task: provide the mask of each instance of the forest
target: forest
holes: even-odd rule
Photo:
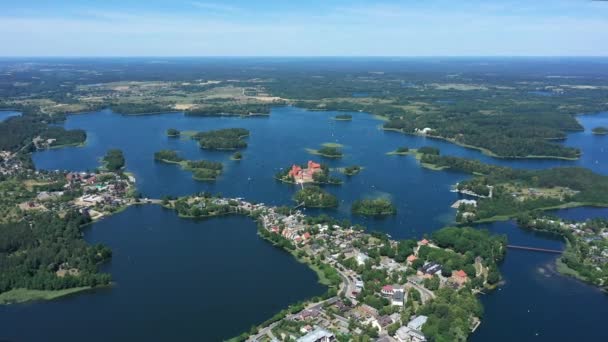
[[[365,216],[381,216],[392,215],[396,214],[397,209],[393,203],[389,199],[383,198],[379,198],[375,199],[368,199],[356,200],[352,205],[351,210],[353,214]]]
[[[124,168],[125,164],[125,159],[122,151],[118,149],[112,149],[108,150],[102,161],[105,168],[109,171],[119,171]]]
[[[241,128],[229,128],[225,129],[215,130],[197,133],[192,138],[198,141],[201,148],[215,150],[233,150],[247,147],[247,142],[242,138],[249,137],[249,130]]]
[[[52,213],[32,213],[27,215],[19,222],[6,223],[0,225],[0,287],[0,293],[13,289],[22,288],[44,290],[55,290],[86,286],[92,286],[108,285],[111,277],[107,274],[101,274],[97,272],[98,265],[111,257],[111,251],[105,246],[87,244],[82,238],[81,226],[89,222],[88,218],[76,212],[70,212],[62,218]],[[76,274],[59,276],[55,273],[61,268],[77,270]]]
[[[294,196],[294,200],[299,204],[303,203],[304,207],[311,207],[323,208],[338,207],[338,202],[337,197],[325,191],[319,187],[314,185],[312,186],[307,186],[297,192]]]

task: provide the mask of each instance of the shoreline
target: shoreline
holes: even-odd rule
[[[391,128],[387,128],[381,126],[382,130],[420,137],[425,137],[433,139],[445,141],[462,147],[471,149],[476,150],[487,156],[500,159],[548,159],[561,160],[574,161],[579,160],[582,153],[575,157],[546,156],[537,155],[519,156],[502,156],[495,153],[488,149],[481,147],[467,144],[459,142],[453,139],[444,137],[431,135],[406,132],[401,129]]]

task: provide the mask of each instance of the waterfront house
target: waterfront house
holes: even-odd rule
[[[462,270],[457,270],[459,271],[454,271],[453,270],[451,279],[452,281],[460,286],[464,285],[468,280],[468,277],[466,273]]]
[[[301,337],[296,340],[298,342],[332,342],[336,340],[335,335],[329,331],[320,327],[316,329]]]

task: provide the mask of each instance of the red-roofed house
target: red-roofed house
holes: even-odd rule
[[[407,262],[411,264],[413,262],[418,259],[417,258],[413,253],[411,256],[410,254],[407,258]]]
[[[459,271],[453,271],[452,274],[452,280],[456,283],[460,285],[461,285],[465,284],[468,280],[468,277],[466,273],[462,270],[457,270]]]
[[[308,240],[311,236],[312,235],[308,232],[304,232],[306,233],[302,234],[302,238],[305,240]]]
[[[381,292],[384,295],[390,296],[394,294],[394,288],[390,285],[386,285],[382,287]]]
[[[424,246],[429,244],[429,241],[426,239],[421,239],[423,240],[419,241],[419,245],[420,245]]]
[[[308,169],[311,170],[320,169],[321,167],[322,166],[318,163],[316,163],[312,161],[308,161]]]

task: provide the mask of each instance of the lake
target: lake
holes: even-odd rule
[[[136,116],[124,116],[107,111],[69,116],[64,127],[85,129],[88,135],[86,146],[36,152],[33,158],[38,169],[92,170],[108,149],[119,148],[124,151],[128,170],[136,175],[138,188],[145,197],[159,198],[164,195],[184,195],[205,191],[276,205],[291,204],[296,187],[275,181],[274,175],[282,168],[310,160],[323,161],[333,168],[359,164],[365,168],[359,175],[344,178],[344,185],[324,187],[340,199],[340,207],[332,210],[309,210],[308,214],[325,213],[366,225],[368,229],[386,232],[394,238],[419,238],[453,222],[455,211],[449,207],[460,196],[449,191],[452,185],[469,176],[456,172],[437,172],[421,168],[412,156],[386,156],[388,152],[402,146],[415,148],[427,145],[440,148],[443,154],[472,158],[495,164],[521,168],[540,168],[571,165],[588,167],[599,173],[608,174],[607,137],[591,135],[591,128],[608,123],[608,113],[578,117],[586,131],[570,134],[564,144],[580,148],[585,152],[578,161],[498,159],[439,140],[379,130],[382,122],[365,113],[352,113],[353,121],[332,121],[337,112],[311,112],[293,107],[273,108],[270,117],[249,118],[227,117],[198,118],[175,114]],[[323,292],[311,271],[255,235],[255,224],[247,218],[226,218],[198,222],[180,219],[172,213],[157,207],[134,207],[95,224],[86,233],[87,241],[105,243],[114,250],[113,261],[103,269],[112,274],[116,284],[113,288],[51,302],[0,307],[0,322],[7,323],[0,331],[12,339],[37,340],[44,336],[80,340],[93,330],[101,339],[124,340],[144,337],[149,340],[165,340],[169,338],[219,340],[239,333],[292,303]],[[551,268],[556,255],[510,250],[501,268],[506,285],[482,298],[486,312],[481,326],[472,338],[477,341],[496,340],[550,340],[556,336],[584,336],[589,340],[605,340],[605,332],[573,317],[606,313],[608,298],[595,289],[554,273]],[[242,161],[229,160],[232,153],[201,150],[193,140],[166,137],[168,127],[183,130],[208,130],[230,127],[248,128],[251,132]],[[221,161],[225,166],[224,174],[215,182],[199,182],[175,165],[155,163],[153,153],[162,149],[175,149],[187,158]],[[398,214],[382,220],[351,217],[350,206],[356,198],[388,196],[397,204]],[[561,241],[525,232],[508,221],[485,226],[523,245],[563,247]],[[325,142],[344,144],[345,157],[339,160],[328,160],[309,154],[305,148],[318,148]],[[25,321],[38,327],[34,333],[23,328]],[[59,324],[73,320],[68,333]],[[575,304],[579,297],[585,301],[585,306]]]
[[[22,115],[18,112],[12,111],[4,111],[0,110],[0,122],[4,121],[11,117],[18,116]]]

